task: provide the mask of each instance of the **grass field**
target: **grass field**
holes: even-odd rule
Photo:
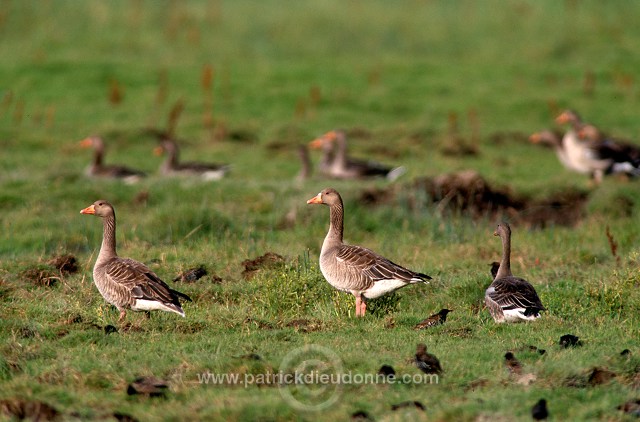
[[[555,114],[568,106],[614,135],[634,139],[640,134],[640,55],[639,2],[579,1],[321,1],[14,1],[4,0],[0,14],[0,400],[41,400],[61,411],[64,420],[108,420],[118,411],[142,420],[348,420],[355,411],[366,411],[374,420],[493,421],[529,420],[532,404],[545,397],[553,420],[632,420],[616,407],[637,396],[640,385],[639,182],[610,178],[598,186],[562,168],[552,151],[526,143],[527,134],[552,126]],[[369,315],[355,319],[353,297],[333,290],[319,273],[318,256],[328,224],[328,209],[304,203],[328,185],[337,188],[345,199],[345,241],[371,248],[399,263],[434,277],[430,285],[414,285],[371,303]],[[186,315],[129,313],[124,325],[117,325],[118,312],[101,298],[91,277],[102,234],[101,221],[78,212],[101,197],[114,203],[118,219],[118,253],[146,263],[169,284],[193,298],[185,307]],[[489,185],[535,200],[565,191],[585,194],[584,210],[573,225],[530,226],[518,218],[537,210],[470,217],[466,212],[440,212],[413,181],[463,170],[476,170]],[[295,147],[335,127],[352,133],[349,147],[353,155],[405,166],[408,173],[391,186],[385,181],[294,180],[299,168]],[[490,284],[489,263],[500,258],[501,244],[491,233],[500,218],[513,220],[513,273],[532,281],[548,311],[535,324],[495,325],[483,304],[484,289]],[[181,140],[183,159],[231,163],[231,175],[217,183],[167,179],[156,173],[162,159],[151,153],[157,143],[147,130],[171,128]],[[101,134],[108,145],[106,160],[146,170],[150,177],[134,185],[83,176],[92,154],[77,143],[90,134]],[[342,384],[279,385],[265,376],[314,366],[350,375]],[[411,360],[420,341],[439,357],[445,372],[436,383],[423,380]],[[126,395],[128,383],[145,374],[169,380],[170,388],[163,399]],[[286,261],[244,277],[244,262],[271,251]],[[502,356],[511,349],[534,380],[529,384],[507,373]],[[444,326],[414,332],[413,325],[444,307],[454,310]],[[403,383],[365,383],[384,363],[393,366]],[[77,259],[78,272],[61,275],[48,261],[69,253]],[[181,271],[204,264],[210,274],[194,283],[171,282]],[[593,367],[606,368],[617,376],[600,386],[588,383]],[[361,200],[365,192],[394,192],[390,199],[373,206]],[[582,347],[562,349],[557,340],[568,332],[581,337]],[[241,377],[217,384],[200,382],[207,373]],[[418,400],[427,408],[391,411],[392,404]],[[461,145],[476,147],[476,155],[444,153]],[[547,351],[543,356],[528,349],[530,344]],[[117,326],[117,333],[104,334],[107,325]],[[169,116],[183,106],[177,119]]]

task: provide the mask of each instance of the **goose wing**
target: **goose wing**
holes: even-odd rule
[[[487,295],[504,310],[516,309],[519,308],[528,309],[545,310],[533,286],[526,280],[516,277],[503,277],[503,278],[495,280],[487,291]]]
[[[367,280],[369,285],[382,280],[399,280],[407,283],[418,282],[425,282],[432,278],[427,275],[409,270],[387,259],[364,247],[349,245],[344,245],[336,254],[337,260],[345,267],[350,269],[350,272],[355,272],[361,274],[363,278]]]
[[[134,299],[148,300],[179,305],[178,297],[191,301],[190,297],[172,289],[151,270],[145,265],[137,261],[126,258],[118,258],[111,261],[105,265],[104,271],[109,282],[125,287],[131,294]]]

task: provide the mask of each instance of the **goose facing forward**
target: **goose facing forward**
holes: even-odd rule
[[[160,173],[166,176],[178,175],[189,176],[200,176],[203,180],[212,181],[221,179],[229,172],[230,168],[227,164],[196,162],[185,162],[181,163],[179,160],[179,148],[177,142],[172,139],[165,138],[160,141],[160,144],[154,151],[156,155],[161,155],[166,152],[166,158],[160,167]]]
[[[341,130],[333,130],[312,141],[309,144],[311,148],[323,150],[323,158],[319,169],[327,176],[339,179],[351,179],[381,176],[393,181],[406,172],[406,170],[403,166],[392,168],[376,162],[352,158],[347,155],[346,133]]]
[[[319,261],[321,271],[326,280],[336,289],[353,294],[355,298],[356,316],[364,316],[366,311],[366,299],[374,299],[411,284],[429,281],[431,276],[406,269],[364,247],[344,244],[343,239],[343,228],[344,214],[342,198],[335,189],[327,188],[314,197],[308,200],[307,204],[323,204],[329,206],[330,214],[330,223],[328,232],[323,242]]]
[[[503,251],[501,262],[494,280],[485,292],[485,303],[493,319],[498,323],[509,322],[530,321],[539,318],[541,311],[546,310],[539,298],[534,288],[527,280],[513,276],[510,267],[511,231],[510,226],[505,222],[499,224],[493,236],[501,236]]]
[[[98,136],[90,136],[79,142],[82,148],[94,148],[94,154],[92,162],[85,172],[87,176],[94,177],[120,179],[128,183],[135,183],[147,175],[144,172],[120,165],[108,165],[104,164],[105,145],[103,139]]]
[[[93,271],[94,281],[99,291],[106,301],[114,305],[120,312],[119,322],[123,321],[126,315],[126,309],[137,311],[161,310],[176,313],[184,317],[185,314],[178,299],[192,301],[188,296],[172,289],[145,265],[132,259],[119,257],[116,252],[116,221],[114,208],[110,203],[104,200],[98,200],[88,207],[81,210],[81,214],[95,215],[103,219],[103,238],[100,250]]]

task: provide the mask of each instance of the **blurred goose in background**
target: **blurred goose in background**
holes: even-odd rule
[[[160,145],[154,149],[154,154],[159,155],[166,154],[166,158],[160,167],[160,173],[166,176],[174,176],[178,175],[189,176],[196,176],[208,181],[220,180],[229,172],[230,166],[225,164],[194,162],[189,162],[179,163],[179,148],[176,141],[170,138],[166,137],[160,140]]]
[[[324,277],[334,288],[353,294],[356,301],[356,316],[364,316],[366,311],[366,304],[365,299],[374,299],[411,284],[429,281],[431,276],[406,269],[364,247],[344,244],[343,239],[343,226],[344,216],[343,203],[340,195],[335,189],[327,188],[314,197],[308,200],[306,204],[323,204],[329,206],[330,218],[330,224],[328,232],[323,242],[320,257],[320,268]]]
[[[132,259],[118,257],[116,250],[116,220],[114,208],[110,203],[104,200],[98,200],[88,207],[82,209],[80,213],[101,217],[103,221],[103,238],[100,250],[93,271],[94,282],[105,300],[115,306],[120,312],[119,322],[123,321],[126,315],[126,309],[131,309],[135,311],[144,311],[159,310],[177,313],[184,318],[185,314],[178,299],[192,301],[187,295],[172,289],[145,265]]]
[[[299,145],[297,149],[298,157],[300,161],[301,167],[299,172],[296,177],[297,182],[301,182],[307,180],[311,176],[312,172],[312,166],[310,158],[308,149],[306,145]]]
[[[541,311],[545,310],[533,286],[524,279],[513,276],[510,267],[511,235],[511,230],[507,222],[502,222],[498,226],[493,236],[500,236],[502,241],[503,253],[498,271],[493,281],[485,293],[485,303],[494,321],[498,323],[509,322],[529,321],[537,319]]]
[[[557,124],[570,124],[572,129],[567,132],[563,138],[563,144],[568,160],[576,171],[588,174],[598,183],[602,181],[604,174],[625,174],[629,176],[640,176],[640,151],[639,147],[605,137],[596,126],[584,122],[576,112],[571,110],[565,110],[556,119]]]
[[[403,166],[392,168],[373,161],[362,160],[349,157],[347,153],[346,135],[344,131],[340,130],[333,130],[310,142],[309,146],[314,149],[323,149],[323,156],[320,166],[320,171],[327,176],[339,179],[351,179],[380,176],[386,178],[391,181],[395,180],[407,171]]]
[[[142,178],[146,176],[144,172],[127,167],[118,165],[105,165],[104,162],[105,147],[103,139],[98,136],[90,136],[79,142],[82,148],[94,148],[94,155],[91,165],[86,169],[85,174],[90,177],[110,178],[119,179],[129,183],[133,183],[137,182]]]

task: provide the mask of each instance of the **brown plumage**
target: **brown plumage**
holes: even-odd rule
[[[119,179],[129,183],[135,183],[147,175],[144,172],[127,167],[118,165],[108,165],[104,164],[104,160],[105,148],[103,139],[98,136],[91,136],[81,141],[80,144],[83,148],[94,148],[94,155],[91,165],[85,170],[88,177],[110,178]]]
[[[179,160],[179,146],[175,140],[164,136],[160,142],[160,144],[154,151],[157,155],[166,154],[166,158],[160,167],[160,173],[166,176],[173,176],[177,175],[188,176],[195,176],[209,181],[222,179],[229,171],[230,167],[225,164],[197,162],[185,162],[181,163]]]
[[[172,289],[144,264],[131,259],[118,257],[116,250],[116,220],[114,208],[110,203],[104,200],[98,200],[88,207],[80,211],[83,214],[95,215],[103,219],[103,238],[100,250],[93,271],[94,282],[103,297],[120,311],[120,321],[123,321],[126,315],[126,308],[138,311],[160,310],[174,312],[184,317],[184,312],[178,299],[191,300],[188,296]]]
[[[423,372],[427,374],[440,374],[442,370],[439,360],[436,356],[427,352],[427,346],[423,343],[417,344],[417,349],[414,362],[418,368]]]
[[[169,387],[168,382],[153,376],[145,376],[143,377],[139,377],[129,384],[127,388],[127,395],[144,395],[150,397],[157,397],[164,396]]]
[[[423,329],[434,326],[442,324],[446,321],[447,315],[452,310],[446,309],[442,309],[437,313],[432,315],[425,319],[414,327],[414,329]]]
[[[328,232],[324,240],[320,256],[320,269],[326,280],[335,288],[353,294],[356,299],[356,316],[364,316],[366,309],[365,299],[373,299],[413,283],[426,282],[432,278],[427,275],[409,270],[387,259],[364,247],[344,244],[343,239],[343,226],[344,214],[342,198],[335,189],[327,188],[314,197],[308,200],[307,204],[321,204],[328,205],[330,210],[330,224]]]
[[[373,161],[356,159],[348,156],[347,152],[346,135],[344,131],[340,130],[333,130],[310,142],[310,147],[316,149],[322,149],[324,155],[320,167],[320,172],[329,177],[340,179],[350,179],[380,176],[393,181],[406,172],[405,167],[389,167]]]
[[[494,280],[485,292],[485,303],[495,322],[514,322],[534,320],[540,316],[539,312],[545,310],[533,286],[527,281],[521,278],[513,276],[510,267],[511,237],[511,230],[508,223],[504,222],[499,224],[493,235],[501,237],[503,248],[502,260]]]

